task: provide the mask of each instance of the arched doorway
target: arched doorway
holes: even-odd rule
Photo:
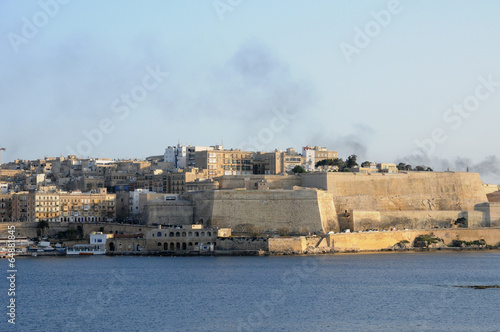
[[[114,242],[110,242],[109,247],[111,252],[115,251],[115,246]]]
[[[174,243],[170,243],[170,250],[173,250],[171,251],[175,250],[174,245]]]
[[[164,244],[164,250],[168,250],[168,244],[166,241]]]
[[[180,243],[176,243],[176,250],[180,250]]]
[[[183,243],[182,244],[182,250],[186,250],[187,248],[187,246],[185,242]]]

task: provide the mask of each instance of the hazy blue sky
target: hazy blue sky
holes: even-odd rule
[[[435,168],[480,171],[484,181],[500,183],[499,132],[500,112],[500,1],[312,1],[300,0],[252,1],[248,0],[194,1],[23,1],[5,0],[0,2],[1,119],[0,146],[8,149],[2,153],[2,162],[73,153],[98,157],[144,157],[163,153],[165,147],[181,142],[196,145],[215,145],[223,141],[225,147],[241,147],[251,150],[321,145],[337,151],[344,158],[354,153],[363,161],[425,163]]]

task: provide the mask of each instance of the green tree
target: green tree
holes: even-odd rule
[[[370,167],[371,163],[370,161],[366,161],[362,163],[361,166],[362,167]]]
[[[351,168],[357,166],[358,166],[357,159],[357,157],[354,153],[353,155],[349,156],[346,161],[346,166],[347,168]]]
[[[43,236],[45,231],[45,229],[50,227],[48,221],[44,219],[44,220],[39,221],[37,225],[37,232],[38,234]]]
[[[306,170],[302,167],[300,165],[296,165],[293,169],[292,171],[295,173],[306,173]]]
[[[320,166],[329,165],[335,165],[334,159],[326,159],[322,160],[316,163],[316,167]]]

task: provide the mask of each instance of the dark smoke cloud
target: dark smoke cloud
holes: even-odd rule
[[[344,159],[353,154],[357,156],[359,161],[363,162],[369,157],[368,153],[368,143],[375,133],[375,129],[365,124],[358,123],[352,125],[353,128],[352,133],[344,135],[336,135],[334,132],[330,133],[318,133],[310,137],[308,144],[313,145],[319,144],[319,145],[328,147],[330,149],[336,150],[339,154],[339,158],[344,158]]]
[[[457,157],[454,159],[449,159],[438,157],[432,157],[421,155],[413,155],[404,157],[397,160],[397,163],[402,162],[413,165],[411,166],[424,165],[429,166],[436,171],[448,171],[446,170],[464,172],[468,169],[471,172],[480,173],[483,182],[489,183],[500,184],[500,159],[495,155],[487,156],[483,161],[476,162],[469,158]]]

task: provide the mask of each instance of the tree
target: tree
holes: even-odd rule
[[[322,160],[316,163],[316,167],[320,166],[329,165],[335,165],[335,163],[334,159],[325,159],[323,160]]]
[[[306,170],[302,167],[300,165],[296,165],[293,169],[292,171],[295,173],[306,173]]]
[[[46,228],[49,228],[49,224],[47,220],[43,219],[45,220],[38,221],[40,222],[37,225],[37,232],[38,234],[43,236]]]
[[[366,161],[362,163],[361,166],[362,167],[370,167],[371,163],[370,161]]]
[[[358,166],[357,159],[357,157],[354,153],[353,155],[349,156],[346,161],[346,166],[347,168],[351,168],[357,166]]]
[[[412,171],[412,166],[410,164],[406,164],[401,162],[397,166],[398,170],[403,171]]]

